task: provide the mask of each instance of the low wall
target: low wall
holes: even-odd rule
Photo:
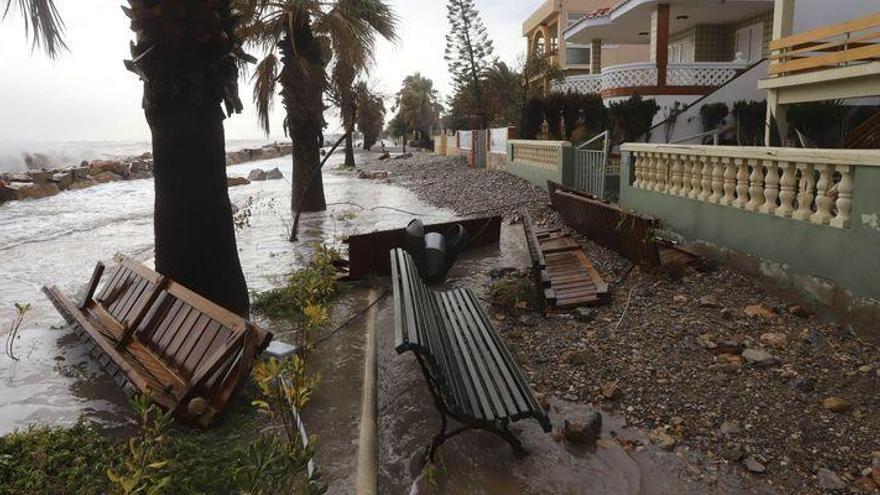
[[[880,322],[880,187],[880,151],[820,150],[629,144],[622,146],[621,206],[662,219],[674,236],[713,247],[720,256],[732,259],[748,272],[770,278],[783,287],[793,288],[814,302],[849,315],[855,326],[863,328]]]
[[[573,164],[573,157],[574,149],[569,141],[561,141],[508,140],[507,171],[547,191],[547,182],[551,181],[567,185],[571,184],[571,179],[568,165]]]

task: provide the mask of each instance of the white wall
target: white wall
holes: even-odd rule
[[[700,100],[679,115],[670,137],[670,142],[679,140],[702,133],[702,123],[699,109],[706,104],[725,102],[731,110],[735,102],[742,100],[762,101],[766,99],[766,93],[757,87],[758,81],[766,76],[769,62],[765,61],[754,66],[747,72],[740,75],[726,85]],[[651,132],[650,142],[657,143],[666,143],[666,125],[660,125]],[[687,143],[694,144],[696,141]],[[655,119],[655,124],[659,123]]]
[[[810,30],[820,26],[839,23],[871,14],[880,13],[880,3],[876,0],[795,0],[794,33]]]

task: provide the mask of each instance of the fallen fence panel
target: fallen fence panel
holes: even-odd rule
[[[613,250],[637,264],[652,266],[660,266],[659,247],[654,238],[654,232],[659,226],[659,220],[626,211],[617,206],[600,201],[589,195],[572,190],[553,182],[548,182],[551,205],[569,227],[585,235],[598,244]]]

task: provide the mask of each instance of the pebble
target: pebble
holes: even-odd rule
[[[731,462],[736,462],[742,459],[744,454],[743,450],[741,445],[737,443],[727,444],[722,447],[720,454],[722,458]]]
[[[791,386],[797,390],[807,393],[811,392],[815,390],[815,382],[809,378],[803,377],[799,377],[792,380]]]
[[[650,436],[653,442],[661,449],[665,451],[672,451],[675,447],[677,443],[676,439],[671,435],[659,429],[652,432]]]
[[[820,468],[817,473],[818,483],[823,490],[832,491],[842,490],[846,488],[846,484],[840,479],[836,473],[826,468]]]
[[[838,397],[828,397],[822,401],[822,407],[827,410],[838,413],[844,413],[849,411],[852,407],[850,403],[843,399]]]
[[[762,474],[766,472],[766,468],[763,464],[756,460],[752,458],[748,458],[743,461],[743,465],[745,469],[752,473],[758,474]]]
[[[784,347],[787,343],[787,337],[784,333],[774,332],[770,332],[764,333],[760,336],[760,341],[766,345],[773,347],[780,348]]]
[[[595,320],[599,313],[595,309],[587,308],[577,308],[574,314],[574,318],[578,321],[585,323],[589,323]]]
[[[704,308],[720,308],[721,306],[716,297],[709,295],[699,298],[699,307]]]
[[[742,357],[749,363],[761,367],[770,367],[779,363],[779,359],[763,349],[747,349],[742,353]]]
[[[739,434],[743,431],[739,422],[740,421],[727,421],[722,424],[720,428],[720,432],[724,435],[734,435]]]

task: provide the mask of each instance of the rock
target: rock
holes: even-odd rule
[[[50,181],[53,175],[53,172],[43,171],[38,172],[36,171],[32,171],[27,174],[31,179],[35,183],[45,183]]]
[[[74,172],[60,172],[52,175],[51,182],[55,183],[62,190],[66,190],[72,185],[76,178]]]
[[[720,308],[721,306],[718,301],[716,297],[709,295],[699,298],[699,308]]]
[[[539,319],[533,315],[523,315],[518,319],[518,323],[523,326],[530,327],[536,327],[539,323]]]
[[[865,374],[870,373],[873,369],[874,368],[870,365],[863,365],[858,368],[858,372]]]
[[[802,318],[808,318],[813,315],[809,310],[800,305],[795,304],[788,307],[787,309],[788,313],[797,317]]]
[[[746,315],[750,317],[760,317],[766,319],[774,317],[776,313],[774,309],[768,305],[764,303],[748,305],[742,310]]]
[[[661,449],[665,451],[672,451],[675,447],[678,441],[671,435],[670,435],[661,429],[655,429],[650,435],[652,441]]]
[[[837,491],[846,489],[846,484],[832,471],[826,468],[820,468],[817,472],[817,478],[820,486],[823,490],[830,491]]]
[[[715,359],[716,363],[721,364],[729,364],[742,365],[743,360],[742,356],[735,354],[724,353],[716,355]]]
[[[822,336],[814,329],[804,329],[799,336],[802,342],[809,345],[814,346],[820,345],[824,340]]]
[[[732,443],[730,444],[726,444],[722,447],[720,451],[720,455],[722,458],[731,462],[736,462],[742,459],[744,455],[743,450],[741,445],[737,443]]]
[[[602,422],[602,415],[598,411],[594,411],[584,416],[571,419],[565,418],[564,423],[563,434],[566,441],[575,445],[583,445],[595,443],[601,436]]]
[[[721,318],[728,321],[733,319],[735,315],[734,316],[734,311],[729,308],[723,308],[720,313]]]
[[[880,468],[876,467],[872,467],[871,469],[870,476],[872,480],[876,485],[880,486]],[[875,456],[875,462],[877,458]]]
[[[595,320],[599,313],[595,309],[585,308],[581,307],[576,309],[574,313],[574,318],[578,321],[585,323],[589,323]]]
[[[608,382],[603,385],[601,391],[603,397],[609,400],[616,400],[622,397],[623,393],[617,385],[617,381],[613,382]]]
[[[685,295],[680,294],[676,294],[673,298],[673,302],[681,304],[681,303],[685,303],[689,300],[688,299]]]
[[[128,174],[129,168],[127,165],[122,162],[113,160],[100,160],[89,163],[89,174],[93,176],[108,172],[115,174],[119,176],[124,176]]]
[[[38,184],[31,182],[22,182],[6,183],[0,182],[0,201],[24,200],[31,199],[38,199],[54,195],[60,192],[60,188],[54,183],[44,183]]]
[[[763,464],[756,460],[752,458],[748,458],[743,461],[743,465],[745,469],[752,473],[757,474],[762,474],[766,472],[766,468]]]
[[[723,423],[720,428],[720,432],[724,435],[736,435],[742,432],[741,426],[739,422],[734,420],[735,421],[727,421]]]
[[[267,180],[266,172],[259,168],[255,168],[250,171],[247,177],[249,181],[263,181]]]
[[[787,335],[783,333],[775,332],[767,332],[769,333],[764,333],[760,336],[760,340],[762,343],[771,347],[782,348],[787,344]]]
[[[807,393],[811,392],[815,390],[815,382],[809,378],[803,377],[797,377],[791,382],[791,386],[797,390],[802,392]]]
[[[853,487],[857,488],[860,492],[871,493],[878,493],[878,487],[876,483],[869,477],[862,477],[853,482]]]
[[[839,413],[843,413],[848,412],[852,408],[851,404],[847,401],[841,398],[837,397],[828,397],[821,402],[823,408],[832,412]]]
[[[742,354],[744,348],[742,344],[734,341],[723,341],[725,342],[718,343],[714,349],[715,354]]]
[[[247,178],[241,177],[227,177],[227,183],[228,187],[233,187],[250,184],[250,182]]]
[[[283,173],[276,167],[266,173],[266,180],[279,180],[284,178]]]
[[[590,360],[590,353],[585,350],[567,350],[562,354],[561,358],[562,362],[567,364],[574,365],[584,365],[589,364]]]
[[[88,188],[98,184],[93,179],[89,177],[85,177],[85,178],[77,176],[76,180],[69,186],[68,185],[68,190],[78,190]]]
[[[742,356],[747,363],[760,367],[770,367],[779,364],[779,359],[763,349],[750,349],[743,350]]]
[[[410,152],[406,152],[408,153],[403,153],[392,158],[395,160],[403,160],[408,159],[413,157],[413,154]]]
[[[112,182],[117,181],[122,179],[122,177],[112,172],[108,171],[99,171],[96,173],[92,174],[92,178],[95,182],[100,184]]]
[[[34,181],[29,174],[25,173],[11,173],[9,174],[4,174],[3,177],[4,182],[9,183],[30,183]]]
[[[357,177],[361,179],[389,179],[388,171],[371,171],[364,169],[358,171]]]

